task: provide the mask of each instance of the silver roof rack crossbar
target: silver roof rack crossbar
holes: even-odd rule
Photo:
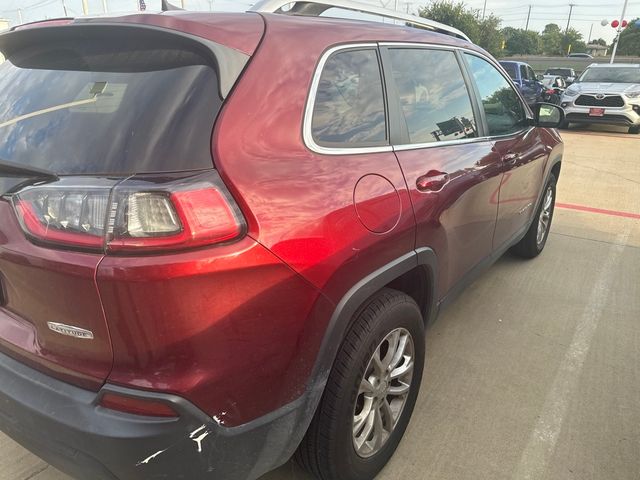
[[[469,37],[461,31],[447,25],[417,16],[403,13],[352,0],[306,0],[302,1],[280,0],[261,0],[254,5],[249,11],[268,13],[281,13],[293,15],[318,16],[331,8],[335,8],[368,14],[401,21],[411,25],[421,27],[438,32],[454,36],[465,40],[470,41]],[[290,10],[283,10],[283,6],[292,5]]]

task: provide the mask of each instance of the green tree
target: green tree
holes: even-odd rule
[[[557,24],[551,23],[546,25],[541,35],[542,45],[543,52],[547,55],[562,55],[562,34],[560,28]]]
[[[591,44],[592,44],[598,45],[605,46],[606,48],[607,44],[606,40],[602,39],[603,38],[599,38],[597,39],[592,41]]]
[[[566,34],[562,35],[561,46],[562,50],[560,54],[565,55],[571,52],[582,53],[586,52],[586,44],[583,40],[582,34],[573,28],[569,28]]]
[[[480,12],[468,7],[462,2],[454,2],[450,0],[434,0],[429,5],[419,9],[419,16],[452,26],[464,32],[473,42],[482,47],[494,55],[500,53],[502,38],[499,28],[501,21],[499,18],[492,15],[486,16],[483,21],[480,17]]]
[[[640,27],[636,26],[636,22],[640,19],[635,19],[629,23],[629,24],[623,31],[620,36],[618,50],[617,52],[622,55],[640,56]]]
[[[503,37],[500,30],[501,19],[493,15],[489,15],[479,22],[479,35],[478,40],[476,43],[495,56],[499,56],[502,49]]]
[[[506,47],[508,54],[515,55],[531,55],[540,53],[542,49],[542,42],[541,37],[537,32],[531,31],[527,31],[522,29],[504,28],[502,33],[506,41]]]

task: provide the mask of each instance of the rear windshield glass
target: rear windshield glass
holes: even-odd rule
[[[545,73],[545,74],[554,75],[567,76],[571,76],[571,70],[567,69],[558,68],[552,69],[554,68],[550,69],[547,69]]]
[[[198,53],[180,48],[118,41],[88,42],[61,43],[19,52],[0,65],[0,159],[31,167],[43,168],[61,174],[121,174],[192,170],[212,167],[211,148],[211,135],[214,123],[222,104],[217,73],[209,64],[210,60]]]
[[[502,66],[511,78],[515,80],[517,79],[517,68],[516,64],[510,63],[501,63]]]
[[[618,83],[640,83],[640,68],[634,67],[599,67],[595,68],[590,68],[585,71],[580,79],[581,82],[595,82]]]

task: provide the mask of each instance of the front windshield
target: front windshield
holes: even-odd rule
[[[640,68],[634,67],[600,67],[598,68],[590,68],[586,70],[580,78],[580,82],[595,82],[618,83],[628,83],[632,84],[636,83],[640,83]]]

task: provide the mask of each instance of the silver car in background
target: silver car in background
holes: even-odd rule
[[[563,127],[567,128],[569,124],[606,124],[624,126],[628,127],[629,133],[636,134],[640,133],[640,64],[591,64],[583,73],[578,80],[566,89],[561,100],[561,105],[566,114]]]

